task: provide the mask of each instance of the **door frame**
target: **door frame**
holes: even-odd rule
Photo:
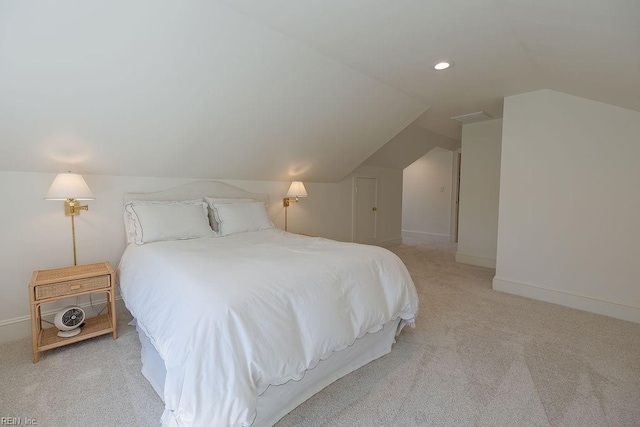
[[[453,151],[452,183],[451,204],[450,234],[450,242],[458,242],[459,216],[459,205],[460,183],[460,175],[462,155],[462,151],[461,147]]]
[[[357,178],[371,179],[375,179],[375,200],[376,206],[378,206],[379,200],[379,176],[373,174],[363,173],[357,173],[353,175],[352,184],[352,221],[351,242],[356,242],[357,216]],[[379,208],[375,215],[374,220],[374,240],[377,240],[378,216]]]

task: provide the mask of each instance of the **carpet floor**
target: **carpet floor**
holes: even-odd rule
[[[640,325],[546,303],[497,292],[491,289],[493,270],[455,263],[453,246],[446,244],[402,245],[393,248],[409,268],[420,296],[420,312],[415,329],[405,328],[390,353],[330,385],[282,419],[278,426],[640,426]],[[43,353],[38,364],[31,364],[30,338],[0,345],[0,417],[34,418],[39,426],[158,426],[164,405],[141,374],[140,347],[134,328],[127,325],[131,315],[122,309],[119,315],[119,338],[115,342],[108,335]]]

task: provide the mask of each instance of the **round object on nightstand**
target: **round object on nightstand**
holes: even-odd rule
[[[85,319],[85,313],[81,307],[77,306],[68,306],[57,313],[54,319],[55,326],[59,329],[58,336],[61,337],[66,338],[74,336],[81,332],[81,326]]]

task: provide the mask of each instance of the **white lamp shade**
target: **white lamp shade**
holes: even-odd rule
[[[83,178],[80,174],[67,173],[63,173],[57,175],[44,198],[47,200],[65,200],[69,199],[84,200],[94,200],[94,196]]]
[[[293,182],[292,182],[290,187],[287,193],[286,197],[307,197],[307,192],[304,185],[301,181],[295,181]]]

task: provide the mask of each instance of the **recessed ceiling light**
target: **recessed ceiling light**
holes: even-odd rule
[[[439,62],[434,65],[434,69],[439,71],[448,69],[449,68],[453,65],[453,62],[451,61],[443,61]]]

